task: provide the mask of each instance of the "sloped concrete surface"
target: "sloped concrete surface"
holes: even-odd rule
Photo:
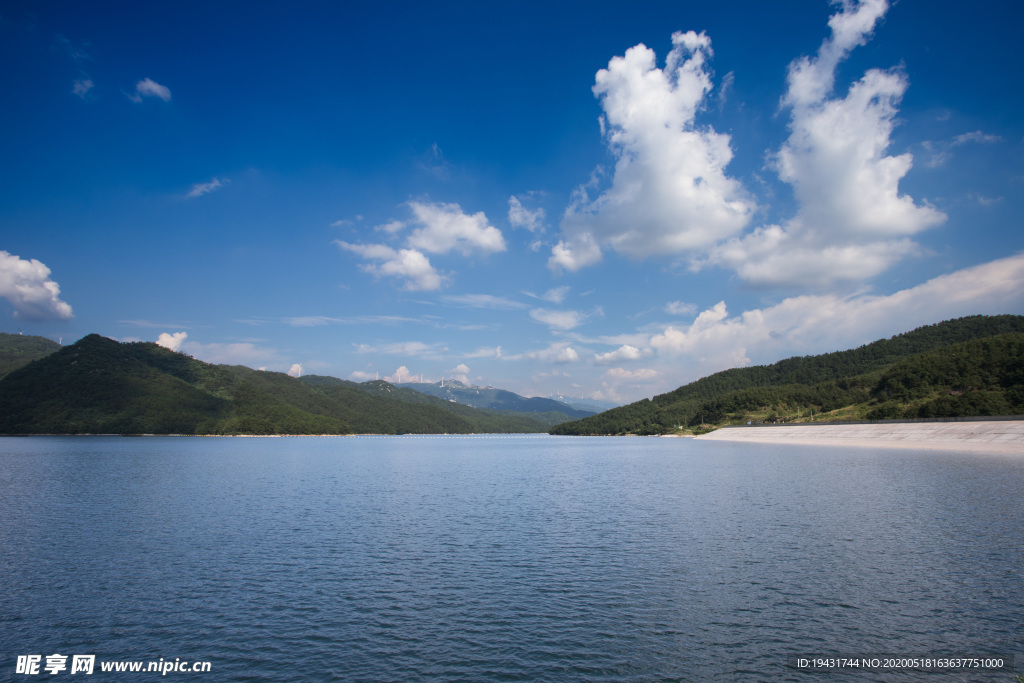
[[[1024,454],[1024,420],[1005,421],[942,422],[877,424],[785,425],[737,427],[720,429],[696,438],[708,440],[743,441],[763,443],[781,443],[892,448],[896,447]]]

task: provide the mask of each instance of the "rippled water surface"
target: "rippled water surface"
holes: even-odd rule
[[[168,673],[167,678],[227,681],[414,680],[516,681],[635,680],[1014,680],[1014,673],[847,672],[814,674],[791,668],[792,656],[977,655],[1024,656],[1024,457],[868,449],[767,446],[659,438],[417,437],[324,438],[0,438],[0,680],[119,680],[117,674],[17,676],[14,663],[19,654],[92,653],[100,660],[199,660],[211,662],[211,674]]]

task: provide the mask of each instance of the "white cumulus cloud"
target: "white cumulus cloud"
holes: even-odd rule
[[[182,331],[182,332],[172,333],[161,333],[158,337],[156,344],[172,351],[179,351],[183,343],[187,338],[188,336],[186,332]]]
[[[577,361],[579,358],[578,353],[571,346],[567,346],[556,353],[549,359],[556,363],[569,363]]]
[[[636,360],[642,358],[645,354],[638,348],[629,344],[621,346],[619,349],[603,354],[595,354],[594,359],[594,363],[600,365],[609,365],[630,360]]]
[[[406,290],[438,290],[449,280],[432,266],[426,254],[445,254],[454,251],[466,256],[476,253],[491,253],[504,251],[506,247],[501,231],[489,224],[483,211],[470,215],[463,212],[459,204],[411,202],[407,204],[415,217],[409,222],[393,221],[377,227],[378,231],[396,236],[411,225],[418,226],[405,237],[406,248],[396,249],[383,244],[354,244],[339,240],[335,241],[340,247],[377,263],[362,265],[361,269],[374,275],[404,278]]]
[[[409,205],[419,226],[408,237],[409,246],[431,253],[443,254],[455,250],[466,256],[475,251],[486,253],[505,251],[506,247],[503,236],[499,229],[489,224],[483,211],[472,215],[465,214],[459,205],[454,203],[430,203],[410,202]]]
[[[298,378],[303,375],[303,368],[301,364],[297,363],[291,365],[291,366],[287,373],[290,377]]]
[[[73,315],[71,306],[60,299],[60,288],[57,282],[50,279],[51,271],[46,265],[35,259],[24,260],[5,251],[0,251],[0,296],[6,299],[13,307],[15,317],[31,320],[68,320]]]
[[[461,363],[448,371],[450,378],[456,380],[465,384],[469,384],[469,377],[470,369],[465,363]]]
[[[588,231],[571,231],[574,233],[557,243],[552,249],[552,255],[548,261],[548,267],[554,271],[565,270],[575,272],[585,267],[600,262],[602,258],[601,248],[594,236]]]
[[[831,98],[837,67],[855,47],[865,44],[888,7],[886,0],[863,0],[858,3],[848,1],[828,20],[833,34],[822,43],[816,56],[799,58],[790,65],[783,105],[791,111],[790,136],[773,158],[779,177],[792,186],[799,207],[796,215],[783,225],[762,226],[742,238],[734,238],[713,250],[709,261],[734,269],[745,281],[760,285],[802,285],[823,288],[837,283],[858,281],[880,274],[919,249],[909,236],[946,221],[946,215],[899,192],[899,182],[909,172],[913,160],[911,154],[887,155],[901,99],[910,83],[900,70],[872,69],[850,87],[844,98]]]
[[[393,384],[406,383],[414,381],[412,374],[407,366],[402,365],[391,375],[383,377],[383,380]]]
[[[350,380],[358,382],[362,382],[374,380],[378,377],[376,373],[371,373],[363,371],[354,371],[350,373],[349,378]]]
[[[548,267],[573,271],[600,260],[602,245],[636,258],[705,249],[745,228],[756,206],[740,183],[726,175],[725,169],[733,157],[729,136],[695,124],[695,119],[712,87],[707,63],[712,54],[710,38],[691,31],[672,35],[673,46],[663,69],[657,67],[655,52],[642,44],[634,46],[597,73],[593,90],[603,109],[602,127],[616,163],[610,186],[592,200],[593,184],[579,187],[561,222],[563,238],[554,248]]]
[[[414,249],[394,249],[386,245],[376,244],[353,244],[336,239],[335,243],[341,248],[359,255],[365,259],[378,262],[360,265],[361,269],[373,275],[404,278],[406,290],[435,290],[440,289],[445,279],[430,263],[429,259],[421,252]]]

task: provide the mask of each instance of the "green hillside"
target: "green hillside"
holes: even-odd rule
[[[0,378],[34,360],[44,357],[62,348],[59,344],[43,337],[0,333]]]
[[[812,419],[871,419],[913,417],[1015,414],[1024,412],[1021,341],[1024,330],[1024,316],[970,316],[925,327],[847,351],[787,359],[771,365],[733,369],[717,373],[665,394],[552,428],[553,434],[658,434],[753,421],[806,421]]]
[[[17,434],[115,433],[120,434],[295,434],[540,432],[548,426],[525,417],[515,418],[465,407],[453,412],[439,399],[433,404],[415,391],[416,400],[332,378],[293,378],[281,373],[263,372],[244,367],[207,364],[150,343],[121,343],[94,334],[27,364],[0,380],[0,433]]]

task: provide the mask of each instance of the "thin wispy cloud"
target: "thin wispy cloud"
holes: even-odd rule
[[[557,304],[562,304],[571,288],[567,285],[551,288],[542,294],[537,294],[527,291],[523,291],[523,294],[533,298]]]
[[[89,43],[77,43],[63,35],[59,34],[55,36],[55,45],[58,50],[62,52],[73,61],[79,63],[93,61],[93,58],[87,49]]]
[[[157,98],[165,102],[169,102],[172,98],[170,89],[165,86],[158,83],[147,77],[137,82],[134,91],[127,95],[130,100],[136,103],[141,103],[144,98]]]
[[[508,216],[509,224],[515,228],[522,228],[532,232],[543,232],[545,227],[546,211],[541,207],[531,209],[526,206],[521,198],[514,195],[508,199]]]
[[[449,350],[446,345],[438,343],[427,343],[419,341],[407,341],[403,342],[394,342],[374,345],[368,344],[359,344],[354,347],[360,353],[381,353],[391,355],[417,356],[442,354]]]
[[[939,141],[927,140],[920,143],[926,152],[930,154],[930,158],[926,158],[925,165],[929,168],[937,168],[946,165],[953,156],[955,148],[971,143],[980,144],[991,144],[1004,141],[999,135],[987,134],[982,131],[979,130],[958,135],[949,140]]]
[[[530,310],[530,317],[539,322],[558,330],[570,330],[579,326],[585,322],[587,316],[580,311],[570,310],[563,310],[543,309],[539,308]]]
[[[91,78],[84,77],[74,81],[72,89],[72,93],[82,99],[86,99],[90,92],[91,92],[95,85]]]
[[[687,316],[695,314],[698,308],[696,304],[679,301],[674,301],[666,304],[664,308],[666,313],[677,316]]]
[[[186,195],[189,199],[202,196],[211,193],[224,187],[226,183],[230,183],[229,179],[214,178],[207,182],[194,184]]]
[[[376,315],[365,315],[363,316],[335,317],[327,316],[300,316],[284,318],[283,322],[288,325],[296,327],[317,327],[331,325],[349,325],[366,324],[399,325],[407,323],[428,324],[434,323],[417,318],[402,316]]]
[[[537,360],[549,363],[558,364],[565,364],[574,363],[579,360],[579,355],[577,351],[570,343],[564,342],[554,342],[547,347],[542,349],[528,351],[521,354],[503,355],[502,358],[509,361],[530,360]]]
[[[158,322],[141,319],[127,319],[118,321],[119,324],[147,328],[160,328],[165,329],[169,328],[186,329],[191,329],[192,324]]]
[[[486,294],[465,294],[463,295],[451,295],[443,297],[443,301],[456,306],[471,308],[479,308],[497,310],[516,310],[528,308],[527,304],[502,297]]]

